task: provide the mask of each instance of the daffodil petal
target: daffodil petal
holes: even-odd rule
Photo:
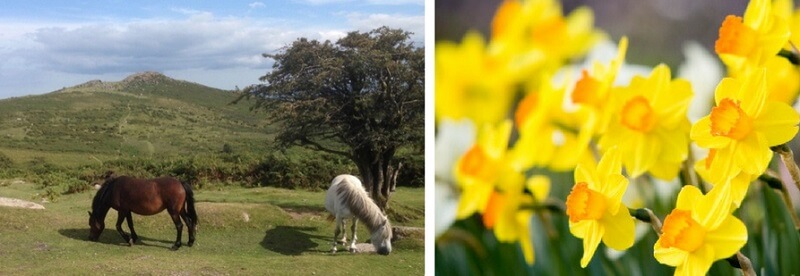
[[[800,117],[797,112],[788,105],[780,102],[773,101],[766,103],[762,113],[754,122],[754,127],[756,131],[764,134],[767,140],[768,146],[773,146],[785,143],[794,138],[798,131],[798,122],[800,122]]]
[[[462,191],[461,198],[459,202],[456,216],[459,220],[470,216],[476,212],[483,212],[483,210],[487,204],[492,189],[492,185],[476,185]]]
[[[730,183],[727,185],[731,185],[731,197],[734,204],[737,209],[740,205],[746,195],[751,182],[756,178],[744,172],[740,172],[737,176],[730,180]]]
[[[574,222],[570,221],[569,224],[569,229],[571,234],[576,237],[582,239],[586,237],[588,232],[592,229],[592,225],[597,223],[596,221],[590,220],[580,220],[582,221]]]
[[[745,11],[743,20],[745,24],[754,29],[758,29],[766,24],[767,19],[770,15],[771,6],[769,0],[753,0],[749,2]]]
[[[677,175],[681,168],[682,162],[660,162],[655,164],[650,169],[650,174],[654,177],[663,180],[668,181],[674,179]]]
[[[696,122],[692,127],[690,131],[690,138],[698,144],[698,146],[705,148],[720,148],[728,146],[730,143],[731,139],[727,137],[723,136],[715,136],[711,135],[711,123],[710,116],[705,116]]]
[[[762,111],[766,97],[767,90],[766,87],[766,71],[763,67],[752,72],[750,72],[751,76],[746,76],[744,79],[743,86],[739,89],[738,94],[739,98],[737,98],[740,102],[741,108],[748,116],[755,117]]]
[[[617,211],[627,213],[627,210],[619,211],[621,205],[621,201],[624,194],[627,189],[629,183],[627,178],[618,173],[614,173],[607,176],[605,180],[604,191],[599,191],[606,196],[612,205],[608,207],[611,214],[617,214]]]
[[[624,159],[629,162],[625,164],[626,169],[630,177],[637,177],[647,171],[655,164],[658,159],[661,148],[661,144],[655,141],[653,137],[649,137],[637,133],[634,138],[632,152],[626,153],[634,157],[632,158]]]
[[[711,191],[696,204],[695,208],[692,212],[692,217],[707,230],[717,229],[724,220],[731,215],[732,201],[730,190],[730,185],[716,185]]]
[[[660,100],[661,101],[653,104],[658,107],[659,119],[664,127],[672,128],[681,123],[686,121],[687,112],[693,95],[691,85],[687,80],[679,79],[672,82],[669,88],[669,91],[662,93]]]
[[[585,268],[593,256],[604,234],[604,228],[599,225],[596,221],[590,221],[593,222],[589,224],[589,229],[586,233],[586,235],[583,239],[583,245],[584,251],[583,255],[581,259],[581,267]]]
[[[654,256],[658,262],[667,265],[671,266],[676,267],[684,263],[687,258],[689,253],[685,251],[673,247],[665,248],[660,246],[660,239],[655,242],[654,248]]]
[[[614,215],[606,214],[601,223],[605,229],[604,233],[609,233],[609,235],[603,235],[602,240],[608,247],[618,250],[624,250],[631,247],[633,245],[635,236],[635,225],[633,220],[626,208],[622,208]]]
[[[688,255],[688,256],[683,264],[676,267],[675,274],[673,275],[683,275],[687,276],[698,275],[705,275],[711,266],[714,261],[713,256],[714,256],[713,249],[707,246],[704,246]]]
[[[583,164],[579,164],[576,168],[574,174],[575,182],[578,183],[585,182],[590,189],[597,190],[597,180],[594,175],[590,170],[584,167],[586,166]]]
[[[728,147],[717,150],[716,156],[710,166],[709,171],[709,180],[713,183],[711,184],[724,183],[729,179],[733,177],[742,171],[742,167],[734,165],[735,154],[741,143],[735,142]]]
[[[686,210],[690,210],[694,208],[695,204],[701,199],[702,199],[703,195],[697,187],[688,185],[683,187],[682,187],[678,195],[676,206],[676,209]]]
[[[737,149],[734,153],[735,162],[734,166],[741,168],[741,170],[752,175],[759,175],[765,171],[772,157],[773,153],[769,148],[767,141],[763,134],[759,133],[754,133],[754,135],[747,136],[744,141],[737,143]],[[730,175],[731,178],[736,175]]]
[[[541,175],[536,175],[529,178],[526,182],[526,187],[532,194],[535,200],[539,202],[544,201],[547,197],[551,188],[551,184],[550,180],[547,176]]]
[[[622,164],[621,160],[620,151],[615,147],[608,149],[603,155],[598,165],[597,170],[599,172],[603,172],[620,173]]]
[[[722,100],[728,98],[734,100],[741,100],[741,94],[740,92],[742,84],[742,81],[738,79],[727,77],[729,78],[723,78],[717,86],[715,90],[715,104],[719,105]]]
[[[518,222],[522,229],[520,229],[520,237],[519,241],[521,245],[524,257],[528,265],[533,265],[535,258],[534,252],[529,225],[530,225],[531,213],[529,212],[518,212],[517,217]]]
[[[714,251],[715,254],[714,259],[720,259],[727,258],[737,253],[746,243],[748,239],[747,229],[743,222],[731,215],[728,215],[724,221],[713,231],[706,232],[705,243],[716,249]]]

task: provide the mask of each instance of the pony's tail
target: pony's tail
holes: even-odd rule
[[[195,202],[193,194],[193,191],[191,187],[187,182],[181,181],[182,184],[186,192],[186,199],[187,213],[192,222],[195,226],[198,224],[198,218],[195,207]]]

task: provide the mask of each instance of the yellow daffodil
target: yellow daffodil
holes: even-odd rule
[[[747,194],[747,189],[750,188],[750,183],[758,177],[758,175],[752,175],[742,171],[724,183],[712,183],[715,187],[718,185],[730,185],[731,199],[735,208],[739,208],[739,207]],[[713,149],[708,152],[708,156],[694,163],[694,170],[704,179],[710,182],[712,178],[709,170],[716,156],[716,150]]]
[[[790,35],[790,31],[785,19],[772,11],[771,0],[751,0],[745,11],[744,18],[729,14],[724,20],[719,30],[719,37],[715,44],[715,50],[731,72],[738,72],[763,66],[769,58],[775,56],[786,44]]]
[[[764,172],[772,156],[772,152],[769,147],[785,143],[792,139],[798,131],[797,125],[800,120],[796,111],[786,104],[775,101],[767,101],[765,80],[766,71],[762,69],[746,75],[741,78],[724,78],[717,87],[715,93],[715,99],[716,105],[708,116],[703,117],[692,126],[690,137],[701,147],[715,150],[714,162],[709,165],[709,179],[711,183],[723,183],[736,176],[742,171],[750,175],[759,175]]]
[[[515,122],[519,130],[519,138],[510,153],[510,161],[513,167],[519,171],[524,171],[534,166],[545,167],[558,171],[572,170],[580,159],[585,157],[589,154],[586,150],[588,142],[580,146],[576,131],[579,126],[562,108],[562,104],[565,92],[563,87],[555,88],[550,81],[542,82],[541,84],[526,95],[520,102],[515,113]],[[568,125],[574,125],[572,129],[567,128]]]
[[[588,114],[587,122],[581,129],[581,137],[591,136],[596,132],[599,134],[604,132],[612,115],[609,98],[610,92],[620,68],[624,62],[625,55],[627,50],[628,42],[627,37],[622,37],[619,42],[617,55],[607,66],[598,62],[594,62],[591,73],[583,69],[581,78],[577,82],[570,96],[571,102]]]
[[[505,121],[497,126],[486,125],[479,131],[477,142],[458,160],[453,168],[457,183],[461,189],[461,196],[456,216],[459,220],[465,218],[477,212],[483,213],[489,199],[495,187],[501,176],[505,176],[510,169],[505,159],[510,134],[512,125],[510,121]]]
[[[793,105],[797,98],[800,91],[800,70],[786,58],[781,56],[776,56],[769,58],[765,66],[769,74],[767,75],[768,97],[771,100],[777,100],[788,104]],[[791,34],[789,38],[789,42],[784,45],[783,49],[789,51],[794,51],[796,46],[800,44],[800,9],[795,10],[792,0],[777,0],[772,3],[773,11],[787,22]]]
[[[800,91],[800,70],[785,58],[778,56],[770,57],[765,65],[766,69],[769,73],[766,78],[768,92],[767,93],[769,100],[773,100],[785,103],[789,105],[793,105],[797,98]]]
[[[442,42],[437,44],[436,49],[435,114],[437,119],[445,117],[452,119],[470,118],[476,125],[499,123],[506,115],[514,95],[513,85],[504,63],[487,53],[484,41],[480,34],[473,32],[469,32],[460,44],[449,42]]]
[[[621,158],[616,148],[611,148],[602,157],[596,169],[590,169],[593,165],[579,164],[576,169],[574,177],[576,182],[566,200],[566,212],[569,218],[570,233],[583,240],[584,253],[581,259],[581,267],[586,267],[594,254],[601,240],[609,247],[618,250],[623,250],[632,246],[634,239],[634,222],[627,208],[620,202],[628,185],[628,181],[621,173]]]
[[[709,152],[707,157],[696,162],[694,165],[695,170],[701,177],[715,186],[720,185],[730,185],[731,198],[735,207],[738,208],[746,195],[750,183],[756,179],[759,175],[752,175],[745,172],[741,171],[727,182],[717,183],[712,182],[711,171],[710,172],[711,164],[716,160],[716,150],[712,148]]]
[[[535,71],[547,67],[554,69],[567,60],[582,56],[598,41],[605,35],[593,27],[593,13],[588,7],[579,7],[565,18],[560,4],[557,0],[506,0],[499,7],[492,22],[492,51],[500,55],[511,54],[516,57],[508,59],[511,63],[510,67],[521,76],[533,76]]]
[[[660,263],[676,267],[675,275],[705,275],[714,261],[730,257],[742,248],[748,239],[747,230],[744,224],[732,215],[731,196],[728,185],[717,185],[705,196],[695,186],[686,186],[682,188],[678,196],[676,208],[665,218],[662,227],[662,234],[654,246],[654,256]]]
[[[649,77],[645,78],[637,76],[632,79],[630,86],[620,91],[619,96],[620,102],[612,112],[616,115],[612,119],[606,132],[601,138],[599,142],[601,149],[607,149],[615,146],[619,147],[624,165],[629,176],[636,177],[647,172],[660,179],[670,180],[677,175],[681,164],[688,154],[688,133],[690,125],[687,115],[687,111],[692,95],[691,85],[686,81],[681,79],[671,80],[670,69],[662,64],[655,68]]]
[[[523,209],[524,205],[530,205],[536,202],[542,202],[547,196],[549,192],[550,184],[549,178],[542,176],[534,176],[527,180],[523,188],[522,181],[505,181],[507,185],[506,190],[493,192],[490,198],[483,217],[484,226],[488,229],[493,229],[498,240],[502,242],[515,242],[519,241],[526,261],[529,265],[534,263],[534,252],[530,232],[530,222],[533,212],[529,207]],[[531,194],[523,193],[523,189],[527,189]],[[517,174],[517,180],[523,176]]]

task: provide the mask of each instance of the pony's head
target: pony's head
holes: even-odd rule
[[[391,240],[392,234],[392,228],[389,222],[388,217],[383,216],[383,221],[381,224],[376,230],[372,231],[371,237],[371,241],[373,245],[376,249],[378,254],[384,255],[388,255],[392,250]]]
[[[92,212],[88,212],[89,214],[89,219],[90,233],[88,239],[91,241],[97,241],[105,226],[104,221],[100,219],[95,216],[93,216]]]

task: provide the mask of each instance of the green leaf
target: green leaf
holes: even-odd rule
[[[763,226],[763,234],[762,238],[764,246],[764,266],[766,275],[800,275],[800,249],[800,238],[781,196],[771,189],[764,188],[762,192],[766,213]]]

